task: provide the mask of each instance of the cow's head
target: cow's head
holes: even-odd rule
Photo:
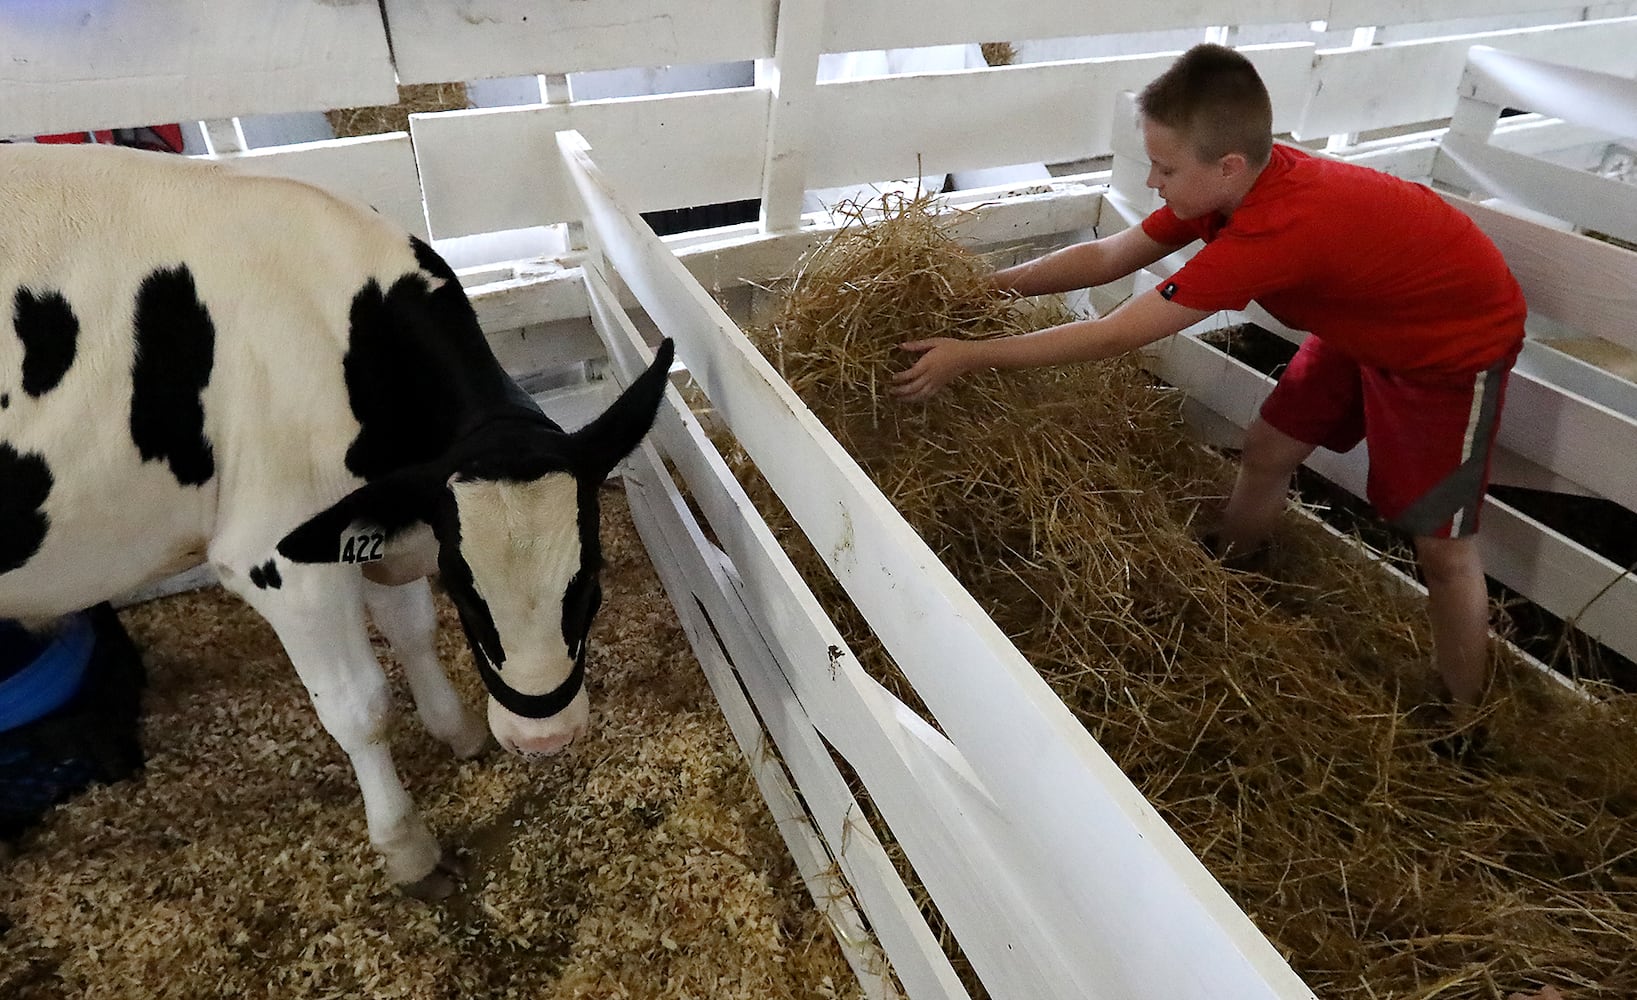
[[[566,433],[537,412],[514,408],[498,411],[473,425],[439,461],[393,473],[365,485],[291,532],[278,545],[279,554],[297,563],[360,562],[376,556],[393,537],[420,524],[429,524],[437,538],[440,576],[457,609],[489,696],[490,729],[504,748],[526,756],[550,755],[571,743],[587,726],[590,711],[583,684],[587,634],[601,601],[598,489],[614,467],[639,444],[655,418],[672,358],[672,341],[663,341],[652,364],[604,413],[578,432]]]

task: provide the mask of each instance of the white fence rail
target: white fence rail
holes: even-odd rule
[[[771,538],[732,485],[688,474],[699,439],[668,453],[698,493],[729,493],[718,504],[732,519],[711,523],[742,579],[741,595],[769,647],[783,650],[783,676],[819,733],[858,773],[990,991],[997,997],[1309,997],[1310,992],[983,612],[678,261],[625,204],[575,135],[564,138],[564,160],[575,180],[595,250],[586,267],[618,273],[662,331],[678,340],[679,353],[712,402],[925,700],[947,739],[916,718],[864,674]],[[692,591],[672,597],[685,606],[699,596]],[[708,591],[711,581],[694,578],[689,585]]]
[[[1517,0],[1488,12],[1465,0],[1376,5],[1347,0],[1172,1],[1125,7],[1056,0],[1026,5],[918,0],[706,0],[681,13],[657,0],[611,5],[562,0],[386,1],[384,11],[366,3],[268,7],[242,1],[168,8],[164,18],[145,7],[70,2],[0,5],[0,136],[393,102],[393,72],[404,83],[730,61],[758,61],[758,86],[734,90],[414,116],[414,163],[398,149],[371,143],[269,150],[256,165],[359,194],[416,231],[444,238],[566,222],[572,214],[549,138],[562,128],[586,134],[640,211],[760,198],[775,229],[795,227],[802,190],[1020,163],[1075,161],[1111,152],[1110,94],[1143,85],[1175,56],[1175,28],[1231,34],[1231,26],[1265,26],[1320,40],[1305,22],[1390,26],[1395,42],[1325,49],[1310,40],[1247,47],[1274,93],[1278,127],[1303,136],[1350,133],[1449,116],[1467,48],[1478,43],[1627,76],[1637,69],[1637,3],[1578,7]],[[1113,55],[1014,67],[811,85],[822,52],[1066,36],[1107,38]],[[1440,29],[1436,22],[1487,12],[1538,23],[1439,38],[1402,37]]]

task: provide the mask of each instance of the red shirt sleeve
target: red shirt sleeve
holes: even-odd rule
[[[1144,233],[1157,242],[1169,246],[1182,246],[1204,237],[1202,228],[1179,219],[1169,206],[1163,206],[1145,218],[1141,224]]]

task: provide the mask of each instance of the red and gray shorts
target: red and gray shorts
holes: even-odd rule
[[[1273,428],[1302,442],[1344,453],[1366,440],[1369,456],[1367,498],[1385,520],[1412,535],[1423,537],[1461,537],[1475,533],[1488,479],[1491,453],[1515,353],[1488,370],[1464,374],[1407,374],[1361,365],[1312,335],[1306,339],[1261,409],[1261,415]]]

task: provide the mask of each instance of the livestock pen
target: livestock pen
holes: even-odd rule
[[[761,826],[723,852],[660,816],[651,828],[684,840],[686,857],[796,884],[764,858],[769,822],[781,835],[811,902],[797,917],[788,901],[769,903],[788,944],[828,926],[857,983],[841,983],[821,956],[803,996],[1305,997],[1315,994],[1266,935],[741,332],[775,307],[770,287],[848,221],[801,210],[806,191],[1046,164],[1048,178],[942,194],[935,202],[962,243],[1012,258],[1132,224],[1150,204],[1127,94],[1195,41],[1211,38],[1237,46],[1272,90],[1276,129],[1293,141],[1439,185],[1505,252],[1531,307],[1530,337],[1502,430],[1496,483],[1599,502],[1603,518],[1637,511],[1637,394],[1621,353],[1637,351],[1637,253],[1575,230],[1631,240],[1637,195],[1614,175],[1634,127],[1631,77],[1637,71],[1637,4],[1563,8],[1526,0],[1368,5],[1344,0],[1096,5],[724,0],[692,5],[685,16],[658,2],[311,5],[299,14],[240,2],[177,16],[80,3],[0,6],[0,135],[196,120],[198,154],[319,184],[374,205],[455,262],[497,355],[566,426],[596,411],[610,385],[641,369],[656,332],[670,336],[702,405],[672,394],[647,445],[624,470],[632,520],[671,607],[650,606],[595,641],[640,658],[643,627],[675,671],[683,667],[668,645],[684,633],[740,750],[749,778],[702,777],[712,793],[687,809],[762,811]],[[647,829],[642,803],[575,812],[517,837],[485,875],[484,922],[405,914],[368,882],[367,862],[316,850],[306,812],[229,805],[269,852],[275,884],[317,901],[291,913],[362,913],[331,941],[301,942],[278,974],[282,992],[432,995],[443,966],[404,983],[380,968],[406,942],[422,947],[473,926],[486,946],[460,953],[466,989],[681,995],[768,987],[746,975],[715,985],[655,956],[706,952],[709,916],[682,918],[680,884],[728,878],[721,868],[625,872],[650,938],[619,937],[612,922],[576,934],[507,916],[524,911],[508,878],[538,865],[551,886],[565,822],[616,868],[618,844]],[[1496,499],[1482,535],[1492,576],[1620,657],[1637,657],[1637,589],[1625,553],[1572,539],[1573,529]],[[0,981],[51,996],[64,982],[115,996],[123,987],[96,981],[86,965],[165,937],[89,931],[90,922],[30,923],[23,902],[70,868],[76,837],[98,858],[121,851],[107,789],[52,818],[53,856],[62,869],[31,867],[26,853],[5,876],[9,919],[0,947],[28,957]],[[396,102],[398,85],[519,79],[528,100],[504,106],[410,114],[409,131],[293,144],[253,146],[257,118]],[[913,710],[863,666],[705,431],[729,434],[773,491],[913,687]],[[1195,329],[1159,345],[1146,361],[1184,393],[1200,439],[1231,446],[1271,381]],[[528,777],[492,763],[419,767],[449,799],[445,822],[464,830],[502,830],[550,805],[530,795]],[[68,910],[160,908],[209,892],[188,863],[213,847],[154,836],[148,876],[112,889],[76,869]],[[1013,41],[1017,63],[818,83],[835,53]],[[576,99],[577,83],[630,68],[744,66],[747,84],[632,97]],[[641,213],[756,200],[758,221],[659,238]],[[255,905],[201,931],[220,936],[221,981],[242,984],[257,934],[267,934]],[[1524,980],[1486,981],[1483,967],[1427,984],[1415,996],[1489,996]],[[266,745],[264,757],[338,796],[323,758]],[[1362,489],[1362,454],[1315,456],[1311,466],[1347,491]],[[547,780],[549,795],[569,797],[596,762],[577,758]],[[599,935],[640,958],[574,970]],[[642,758],[618,728],[599,745],[609,761]],[[217,709],[251,740],[263,721],[247,707]],[[1252,324],[1295,338],[1254,309],[1206,325]],[[641,698],[645,681],[609,682],[603,698]],[[165,996],[166,963],[131,959]],[[1096,292],[1082,308],[1107,308],[1130,288]],[[154,633],[198,626],[155,615]],[[585,854],[564,869],[597,880]],[[155,748],[180,737],[150,726]]]

